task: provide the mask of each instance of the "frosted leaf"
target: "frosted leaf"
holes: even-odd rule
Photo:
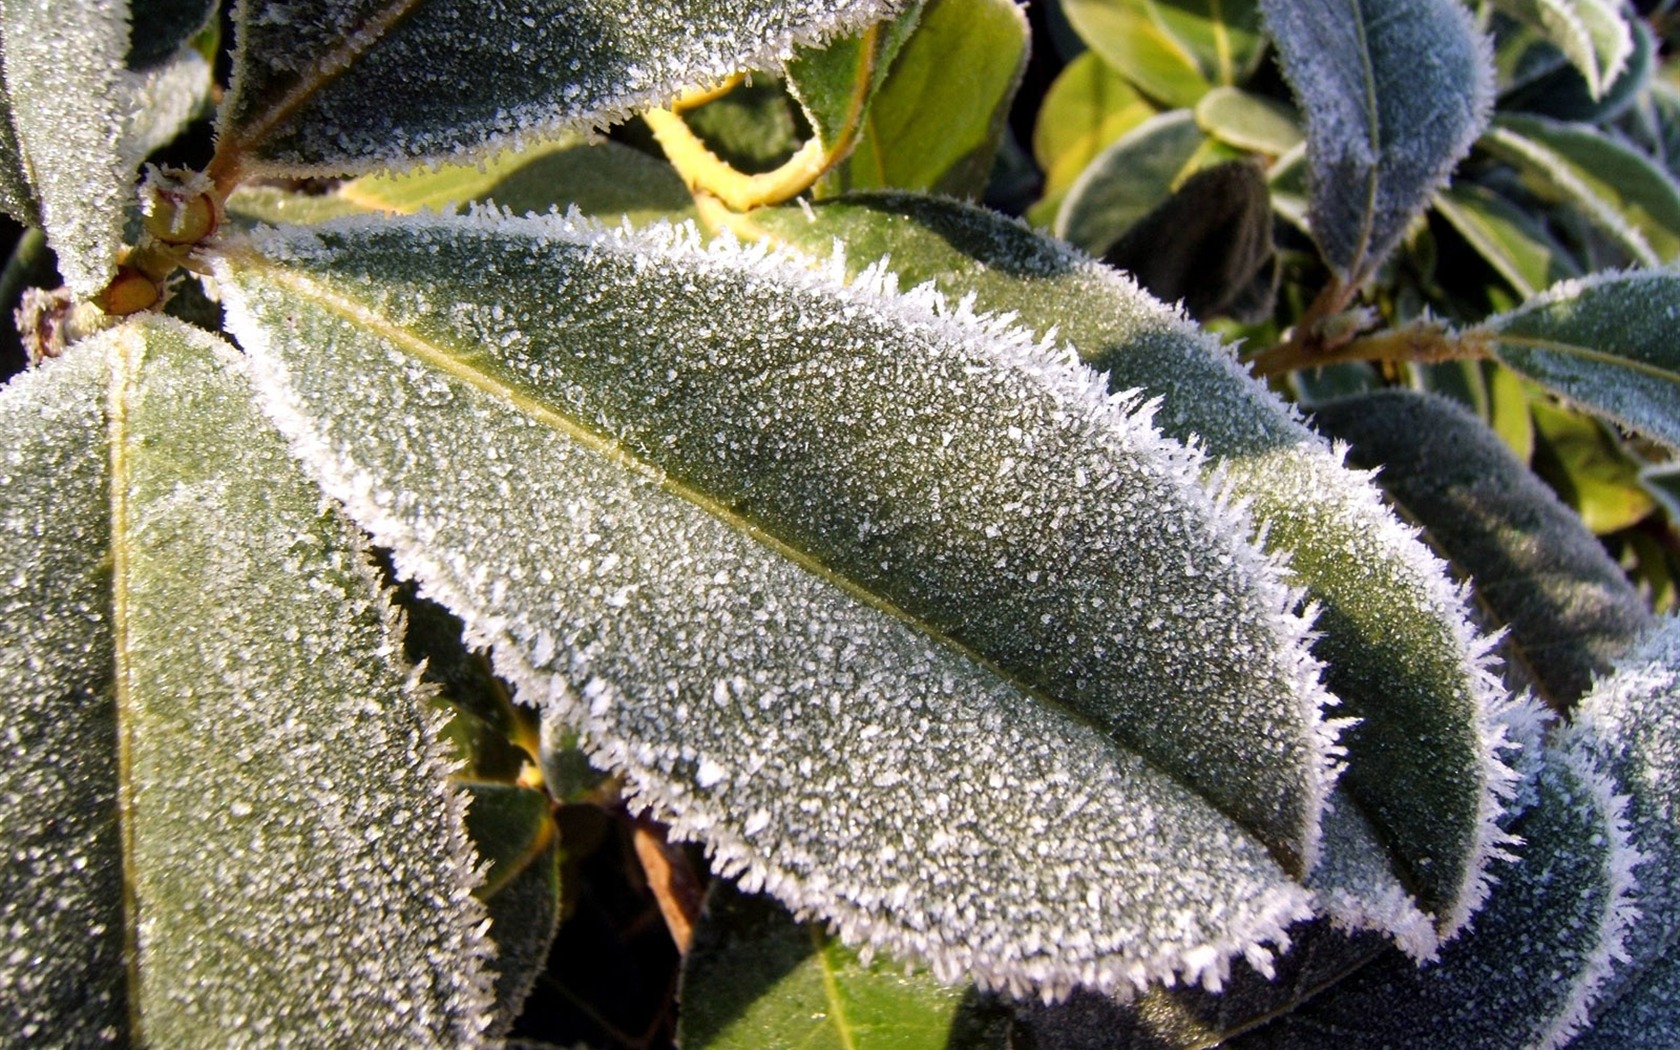
[[[799,44],[812,44],[883,18],[897,6],[892,0],[835,0],[823,5],[772,0],[508,0],[468,3],[457,0],[306,0],[281,4],[242,0],[235,13],[238,39],[232,84],[221,114],[222,149],[246,153],[249,170],[297,175],[354,173],[481,150],[490,140],[526,141],[563,130],[596,128],[649,105],[664,105],[685,88],[710,85],[744,69],[773,67]]]
[[[1676,1030],[1680,1032],[1680,951],[1672,951],[1666,956],[1652,962],[1640,970],[1630,985],[1620,990],[1615,1000],[1593,1017],[1591,1027],[1568,1045],[1574,1050],[1671,1050]]]
[[[138,917],[132,932],[141,1034],[150,1045],[256,1044],[466,1046],[478,1043],[490,1005],[482,909],[470,895],[479,875],[461,823],[465,801],[445,786],[448,767],[410,673],[398,663],[401,633],[361,539],[298,473],[277,433],[255,412],[241,361],[224,342],[162,319],[130,324],[98,339],[112,361],[113,569],[118,626],[119,707],[126,747],[127,878]]]
[[[892,64],[922,17],[924,0],[912,0],[893,20],[832,41],[821,47],[799,47],[783,67],[788,91],[800,103],[813,132],[830,152],[843,147],[848,154],[855,141],[859,116],[867,117],[868,104],[886,79]],[[867,83],[859,82],[860,71],[867,71]],[[844,141],[847,135],[855,136],[853,141]]]
[[[1396,389],[1321,406],[1314,419],[1319,429],[1350,444],[1349,460],[1362,467],[1383,469],[1378,481],[1410,518],[1424,526],[1438,549],[1473,582],[1480,601],[1509,632],[1503,647],[1522,669],[1521,673],[1559,711],[1567,710],[1590,686],[1593,674],[1608,672],[1613,658],[1654,624],[1650,612],[1625,575],[1575,513],[1515,457],[1497,434],[1461,406],[1441,398]]]
[[[209,92],[211,67],[197,52],[182,47],[161,63],[131,69],[130,11],[127,0],[92,0],[82,3],[44,5],[21,0],[0,3],[0,39],[3,43],[4,82],[0,100],[0,207],[24,224],[43,227],[69,288],[82,297],[99,291],[115,271],[115,257],[122,243],[125,209],[134,203],[134,181],[142,158],[181,129]],[[149,25],[160,42],[179,38]],[[137,57],[150,58],[150,50],[141,49]],[[156,3],[143,5],[143,17]]]
[[[23,222],[44,227],[67,285],[80,296],[97,292],[114,272],[114,259],[122,240],[123,209],[131,202],[134,170],[125,163],[121,142],[128,118],[122,75],[128,44],[128,4],[122,0],[90,0],[84,3],[42,5],[23,0],[0,2],[0,37],[11,120],[33,197],[40,205],[39,216],[16,216]]]
[[[1608,273],[1562,282],[1507,313],[1493,317],[1465,334],[1488,337],[1498,358],[1512,369],[1587,408],[1680,450],[1680,347],[1672,337],[1680,310],[1680,274],[1666,269]]]
[[[1592,751],[1610,769],[1619,787],[1631,795],[1629,814],[1634,845],[1650,859],[1640,870],[1639,902],[1643,917],[1628,939],[1628,960],[1616,977],[1617,992],[1641,978],[1641,970],[1673,955],[1680,940],[1680,716],[1680,619],[1670,617],[1619,661],[1616,672],[1604,678],[1580,704],[1576,716],[1576,745]]]
[[[203,30],[216,12],[217,0],[129,0],[132,10],[129,45],[125,63],[130,70],[143,71],[162,65],[172,64],[179,57],[182,47]]]
[[[1109,250],[1126,230],[1172,193],[1172,188],[1207,155],[1208,137],[1198,125],[1192,110],[1182,109],[1157,115],[1139,124],[1095,156],[1073,183],[1055,217],[1054,234],[1098,255]]]
[[[88,346],[20,375],[0,390],[0,621],[7,627],[0,645],[0,672],[8,686],[0,711],[0,931],[0,995],[8,1037],[44,1045],[91,1045],[126,1024],[128,1009],[123,966],[122,847],[116,816],[118,781],[109,580],[102,565],[109,551],[108,480],[104,409],[106,370],[103,354]]]
[[[1307,124],[1312,203],[1308,221],[1325,259],[1347,284],[1358,285],[1378,266],[1484,128],[1492,100],[1492,70],[1488,44],[1474,26],[1469,10],[1455,0],[1262,0],[1259,5]]]
[[[1548,1050],[1563,1046],[1587,1020],[1588,1012],[1635,917],[1633,866],[1642,858],[1630,847],[1624,814],[1627,798],[1615,794],[1610,780],[1577,750],[1550,750],[1539,778],[1539,801],[1515,826],[1525,841],[1521,863],[1500,870],[1499,883],[1470,931],[1442,949],[1439,961],[1420,967],[1397,953],[1378,959],[1266,1028],[1228,1044],[1243,1050],[1272,1047],[1294,1050],[1443,1046],[1473,1050],[1498,1048]]]
[[[1486,891],[1486,869],[1505,838],[1495,822],[1516,778],[1500,758],[1507,716],[1522,720],[1487,667],[1489,642],[1478,637],[1467,620],[1464,596],[1446,579],[1444,566],[1392,517],[1366,475],[1342,468],[1340,455],[1302,425],[1290,409],[1238,367],[1230,351],[1115,272],[985,210],[903,195],[881,195],[815,208],[810,218],[798,210],[760,211],[754,220],[780,236],[826,251],[836,236],[862,261],[888,256],[905,279],[973,293],[983,308],[1016,313],[1018,323],[1068,339],[1086,361],[1107,372],[1113,389],[1138,389],[1162,398],[1152,420],[1171,436],[1204,444],[1232,494],[1247,499],[1272,548],[1291,552],[1293,571],[1323,608],[1315,651],[1326,660],[1328,681],[1344,703],[1337,711],[1363,720],[1344,734],[1349,766],[1341,781],[1389,843],[1399,873],[1447,935],[1460,928]]]
[[[706,839],[723,870],[837,924],[843,939],[930,961],[938,976],[1051,995],[1081,984],[1118,992],[1167,975],[1219,985],[1233,953],[1255,951],[1305,910],[1306,895],[1273,860],[1310,861],[1331,769],[1330,734],[1293,595],[1240,539],[1248,520],[1211,500],[1194,478],[1200,461],[1103,396],[1100,379],[1004,326],[926,293],[894,295],[885,279],[845,286],[832,271],[729,244],[706,248],[686,230],[606,231],[554,217],[517,220],[482,214],[464,219],[346,220],[229,245],[217,271],[241,342],[261,364],[266,401],[305,461],[434,598],[453,609],[523,695],[578,724],[601,765],[620,771],[681,836]]]
[[[1495,8],[1537,29],[1566,56],[1583,77],[1592,98],[1601,99],[1626,66],[1634,47],[1633,36],[1620,4],[1611,0],[1496,0]]]

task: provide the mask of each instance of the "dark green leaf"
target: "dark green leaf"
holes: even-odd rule
[[[471,782],[461,785],[471,799],[466,814],[466,830],[480,858],[490,864],[485,883],[475,893],[485,903],[491,919],[489,934],[495,945],[495,1017],[491,1034],[502,1035],[512,1026],[535,982],[544,970],[559,918],[560,892],[560,841],[550,813],[550,798],[543,792],[511,785]]]
[[[1261,0],[1260,5],[1278,49],[1280,62],[1306,120],[1312,183],[1311,227],[1325,259],[1349,285],[1361,284],[1390,252],[1413,217],[1421,211],[1483,128],[1491,101],[1492,79],[1487,46],[1462,4],[1447,0]]]
[[[1319,430],[1351,444],[1350,462],[1365,468],[1382,467],[1378,481],[1410,518],[1424,526],[1435,546],[1474,583],[1478,598],[1509,631],[1507,650],[1546,699],[1560,711],[1568,709],[1625,648],[1652,626],[1651,616],[1625,576],[1578,517],[1514,457],[1504,443],[1478,419],[1445,400],[1396,389],[1319,408],[1314,417]]]
[[[1680,275],[1666,269],[1599,274],[1585,279],[1563,283],[1465,334],[1489,341],[1498,359],[1515,371],[1570,400],[1680,449],[1680,343],[1674,339],[1674,326],[1680,314]]]
[[[865,962],[815,925],[801,924],[771,899],[743,894],[728,884],[717,880],[709,891],[693,945],[684,962],[679,996],[683,1007],[677,1037],[686,1050],[1005,1050],[1009,1016],[1000,1006],[988,1005],[971,989],[943,985],[924,972],[906,973],[902,965],[888,960]]]
[[[916,0],[890,22],[872,26],[819,47],[800,47],[784,67],[790,91],[804,108],[808,122],[827,150],[850,149],[855,143],[841,142],[847,135],[855,136],[875,97],[886,80],[893,63],[922,18],[924,3]]]
[[[1602,98],[1611,84],[1622,71],[1633,48],[1632,32],[1618,5],[1610,0],[1495,0],[1495,8],[1535,28],[1566,56],[1586,82],[1589,94],[1596,99]]]
[[[1531,211],[1477,184],[1466,182],[1449,186],[1435,197],[1435,208],[1521,296],[1531,296],[1562,279],[1581,275],[1580,267]]]

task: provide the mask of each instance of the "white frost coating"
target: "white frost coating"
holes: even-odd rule
[[[1631,795],[1630,812],[1633,844],[1651,859],[1641,870],[1640,906],[1645,918],[1628,937],[1629,965],[1615,976],[1618,988],[1636,979],[1641,969],[1670,954],[1680,935],[1680,765],[1680,618],[1669,617],[1618,662],[1614,673],[1600,680],[1577,708],[1571,744],[1593,750],[1600,765],[1612,771],[1619,789]]]
[[[128,884],[137,903],[134,939],[142,1035],[156,1045],[227,1043],[478,1047],[492,1015],[485,912],[471,894],[482,878],[464,827],[465,797],[446,783],[451,766],[414,670],[403,666],[400,616],[387,601],[361,535],[330,508],[287,456],[283,441],[253,406],[242,358],[216,337],[165,318],[127,324],[108,342],[118,380],[113,399],[117,502],[116,572],[124,609],[119,697],[128,745],[125,801]]]
[[[1468,593],[1451,582],[1445,565],[1389,512],[1368,473],[1343,468],[1343,453],[1306,428],[1297,412],[1244,370],[1229,350],[1173,308],[1149,298],[1127,277],[1060,242],[1033,235],[1024,225],[967,205],[900,194],[875,194],[868,199],[901,224],[888,239],[902,265],[916,265],[917,280],[932,276],[945,290],[976,289],[989,309],[1019,311],[1018,322],[1041,332],[1055,328],[1118,387],[1155,392],[1162,400],[1153,420],[1168,435],[1201,443],[1268,532],[1267,547],[1295,551],[1300,578],[1326,605],[1359,610],[1365,623],[1344,632],[1321,620],[1332,676],[1359,664],[1361,676],[1343,685],[1399,709],[1391,723],[1384,708],[1360,708],[1373,751],[1422,755],[1413,737],[1418,724],[1437,723],[1436,739],[1450,742],[1468,731],[1472,738],[1436,763],[1359,785],[1359,736],[1343,739],[1353,749],[1343,781],[1389,828],[1430,815],[1418,799],[1444,782],[1470,781],[1463,793],[1440,803],[1470,824],[1441,831],[1414,825],[1398,846],[1402,856],[1427,856],[1441,879],[1436,895],[1449,905],[1436,919],[1444,938],[1458,931],[1488,892],[1487,871],[1509,842],[1498,821],[1519,777],[1499,756],[1514,749],[1508,727],[1534,724],[1533,706],[1508,696],[1493,669],[1495,640],[1480,636],[1468,616]],[[880,237],[872,211],[818,208],[814,234],[801,232],[807,221],[784,214],[774,229],[800,243],[829,245],[829,237]],[[1399,638],[1415,630],[1427,637],[1397,651],[1371,651],[1367,638]]]
[[[99,291],[115,271],[115,257],[121,243],[125,207],[131,202],[134,168],[125,163],[121,142],[129,117],[121,77],[129,36],[129,12],[126,0],[103,0],[47,5],[18,0],[0,2],[0,40],[4,41],[5,78],[18,138],[42,212],[41,221],[68,285],[80,297]]]
[[[209,93],[212,83],[212,67],[197,50],[184,45],[176,55],[164,62],[140,72],[124,70],[120,73],[121,89],[129,98],[127,127],[121,143],[122,161],[125,171],[132,175],[148,155],[178,134],[192,118]]]
[[[123,962],[122,855],[115,817],[117,803],[116,728],[110,690],[113,659],[109,588],[100,569],[110,547],[108,483],[104,404],[107,381],[103,347],[93,339],[0,387],[0,624],[0,677],[8,684],[0,718],[0,887],[0,1000],[4,1003],[6,1038],[30,1045],[94,1045],[126,1023]]]
[[[1121,994],[1159,979],[1221,984],[1235,954],[1262,965],[1289,923],[1308,915],[1308,898],[1244,831],[1086,726],[1048,709],[957,651],[926,637],[667,488],[664,477],[512,404],[508,394],[440,368],[424,351],[373,336],[431,329],[409,318],[409,329],[331,295],[351,286],[298,284],[321,241],[295,230],[258,239],[265,253],[292,256],[298,277],[253,266],[237,247],[217,268],[234,327],[258,367],[263,400],[304,461],[432,596],[454,609],[522,693],[580,726],[601,763],[623,772],[680,835],[707,840],[720,868],[838,925],[843,940],[929,961],[940,976],[1054,998],[1079,984]],[[1193,468],[1197,457],[1140,428],[1084,374],[1028,339],[926,292],[888,298],[886,277],[849,291],[834,276],[740,247],[702,249],[690,232],[612,233],[555,219],[515,221],[482,214],[466,221],[418,220],[409,233],[536,233],[606,252],[626,243],[650,254],[649,266],[702,280],[715,270],[764,278],[796,291],[820,290],[864,322],[873,310],[903,328],[955,333],[978,353],[1057,395],[1056,404],[1142,455]],[[329,228],[328,237],[375,232],[382,225],[351,222]],[[1298,642],[1286,670],[1292,681],[1312,668]],[[1303,625],[1274,606],[1270,615],[1300,640]],[[485,318],[514,304],[485,302],[465,308]],[[1307,769],[1315,784],[1329,760],[1322,753]],[[1234,508],[1209,515],[1247,527]],[[1274,581],[1278,606],[1295,597]]]
[[[241,37],[222,127],[242,137],[266,119],[266,109],[302,80],[333,72],[302,106],[255,144],[255,169],[283,175],[357,174],[385,167],[464,159],[573,130],[600,129],[641,109],[665,104],[686,88],[711,85],[744,70],[777,68],[799,46],[813,46],[886,18],[902,7],[902,0],[832,0],[820,6],[776,0],[618,0],[581,4],[552,0],[534,3],[491,0],[475,4],[469,19],[447,4],[420,4],[402,15],[389,32],[370,31],[395,8],[381,0],[293,2],[284,21],[247,0],[236,11]]]
[[[1402,951],[1420,963],[1436,958],[1440,942],[1435,926],[1391,871],[1385,851],[1368,823],[1345,793],[1339,791],[1333,795],[1325,817],[1325,846],[1322,861],[1306,883],[1316,894],[1315,910],[1328,917],[1335,928],[1346,931],[1373,930],[1387,934]]]

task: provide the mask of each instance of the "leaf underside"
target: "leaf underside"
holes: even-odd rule
[[[1093,379],[995,324],[736,247],[701,248],[680,231],[637,233],[481,216],[312,227],[235,248],[222,268],[241,340],[264,364],[275,414],[321,479],[432,594],[462,616],[527,699],[568,714],[605,764],[624,771],[681,835],[707,838],[723,870],[839,923],[843,937],[929,960],[940,975],[1054,995],[1077,982],[1118,991],[1168,973],[1219,983],[1229,954],[1250,949],[1303,911],[1304,896],[1259,845],[1186,786],[1242,815],[1282,857],[1311,857],[1329,743],[1290,599],[1193,479],[1194,462],[1098,397]],[[558,292],[498,306],[495,290],[508,283]],[[1156,770],[1081,719],[1148,753]]]

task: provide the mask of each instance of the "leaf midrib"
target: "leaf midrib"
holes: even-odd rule
[[[1514,335],[1489,328],[1485,330],[1494,342],[1530,349],[1553,352],[1642,374],[1667,383],[1680,384],[1680,373],[1649,362],[1596,349],[1586,346],[1543,337]]]

